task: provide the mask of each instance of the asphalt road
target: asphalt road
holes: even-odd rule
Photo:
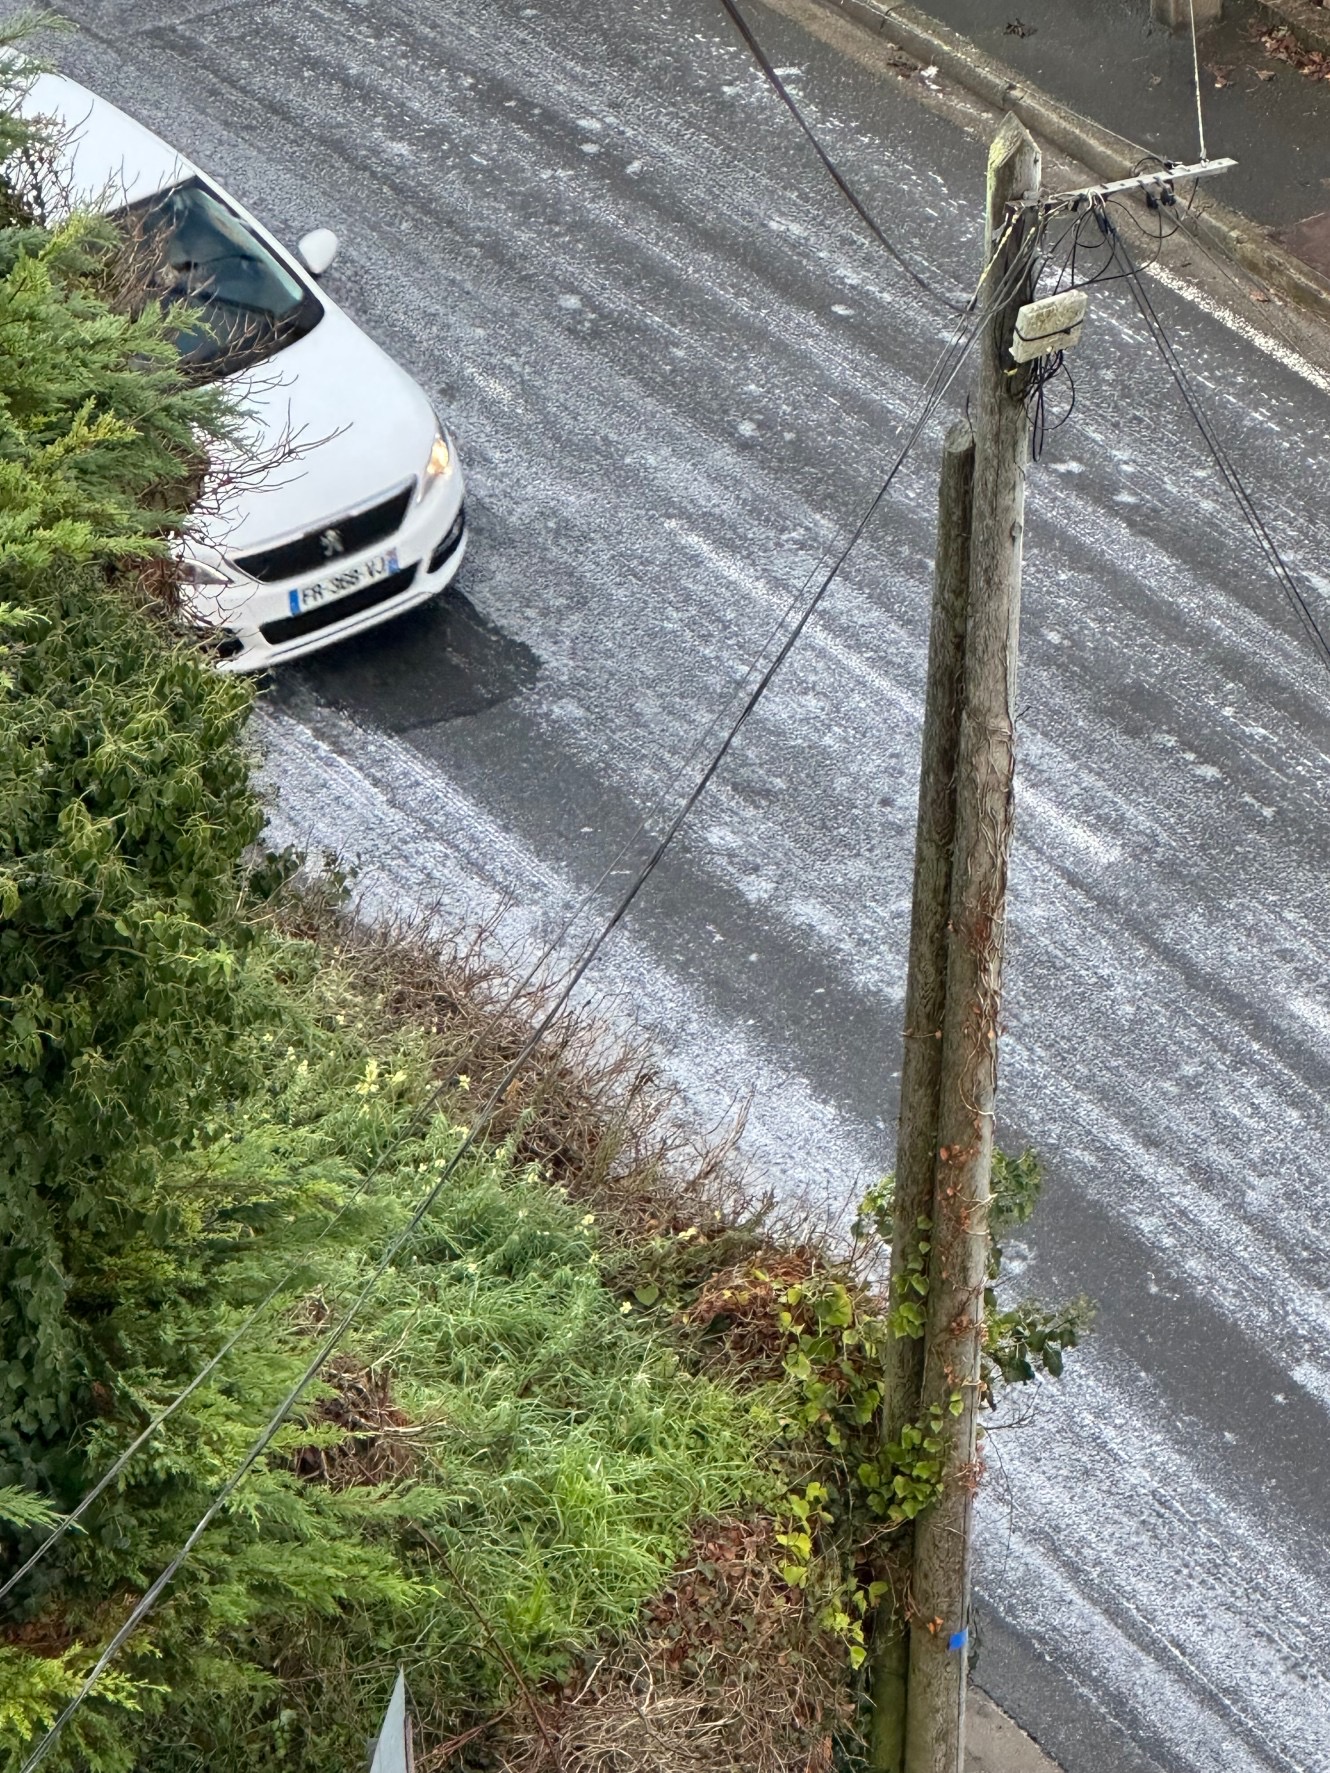
[[[177,142],[287,236],[330,224],[344,241],[329,289],[435,393],[460,435],[473,495],[472,551],[456,595],[362,644],[284,675],[262,717],[277,832],[360,856],[369,900],[479,917],[507,898],[512,940],[537,935],[601,868],[708,724],[840,524],[857,515],[912,411],[945,322],[860,233],[706,0],[241,0],[69,0],[83,33],[59,47],[63,65]],[[1071,1773],[1234,1773],[1330,1767],[1326,1090],[1330,1077],[1326,682],[1228,505],[1121,291],[1104,291],[1076,362],[1079,407],[1032,476],[1027,544],[1019,811],[1012,897],[1001,1139],[1045,1153],[1047,1201],[1016,1263],[1022,1285],[1097,1298],[1100,1331],[1021,1429],[994,1436],[994,1476],[981,1510],[982,1681]],[[752,1092],[748,1149],[787,1196],[838,1210],[890,1163],[939,422],[603,967],[615,1008],[653,1028],[699,1115]],[[774,48],[834,146],[908,249],[953,289],[974,280],[983,144],[782,20],[765,17]],[[1159,304],[1272,525],[1326,618],[1326,393],[1163,288]]]

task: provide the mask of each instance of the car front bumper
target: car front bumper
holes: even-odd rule
[[[409,507],[398,533],[357,554],[338,559],[337,566],[344,571],[391,550],[400,562],[394,571],[368,585],[302,610],[298,605],[300,585],[310,579],[308,573],[289,581],[238,588],[218,613],[211,634],[211,648],[219,670],[228,673],[254,673],[303,657],[388,621],[439,594],[457,574],[466,551],[467,535],[463,477],[456,467]]]

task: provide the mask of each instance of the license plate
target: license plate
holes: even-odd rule
[[[289,611],[292,615],[343,596],[357,589],[372,583],[398,570],[398,556],[394,549],[350,567],[329,574],[322,579],[309,585],[291,589],[288,594]]]

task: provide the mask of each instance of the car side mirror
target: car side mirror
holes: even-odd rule
[[[313,277],[319,278],[327,271],[337,254],[339,243],[337,235],[331,229],[319,228],[305,234],[298,243],[297,253],[302,263]]]

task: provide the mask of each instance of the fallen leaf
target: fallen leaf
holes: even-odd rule
[[[1256,75],[1259,80],[1266,82],[1273,80],[1275,77],[1275,70],[1257,70]]]
[[[1253,289],[1250,293],[1252,300],[1259,303],[1268,303],[1271,299],[1268,294],[1259,290]]]

